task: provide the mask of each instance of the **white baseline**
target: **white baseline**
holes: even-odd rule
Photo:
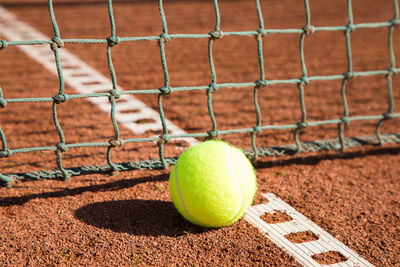
[[[278,198],[272,193],[268,193],[263,195],[268,201],[268,203],[253,206],[249,208],[244,218],[250,223],[259,229],[266,237],[293,256],[298,262],[304,266],[325,266],[334,267],[347,266],[345,267],[363,266],[368,267],[373,265],[364,259],[331,235],[282,200]],[[347,258],[347,260],[339,263],[328,265],[322,265],[315,261],[311,256],[318,254],[331,251],[338,252]],[[288,240],[285,235],[292,233],[304,232],[309,230],[319,238],[317,240],[300,243],[294,243]],[[277,210],[285,213],[291,217],[290,221],[278,223],[267,223],[259,217],[267,213],[275,213]]]

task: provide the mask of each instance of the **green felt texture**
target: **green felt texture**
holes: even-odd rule
[[[231,224],[240,218],[251,204],[257,189],[255,172],[250,162],[244,154],[239,150],[228,144],[221,141],[207,141],[190,148],[179,157],[177,164],[172,170],[170,176],[170,191],[172,200],[175,206],[185,219],[197,225],[205,227],[221,227]],[[178,182],[176,178],[176,171],[177,171]]]

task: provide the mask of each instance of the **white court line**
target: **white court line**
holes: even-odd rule
[[[266,237],[293,256],[299,263],[305,266],[327,266],[331,267],[348,266],[374,266],[364,259],[331,235],[282,200],[278,198],[272,193],[262,195],[268,200],[269,203],[257,205],[250,207],[246,213],[244,218],[253,225],[258,228],[264,233]],[[347,258],[347,260],[336,264],[326,265],[322,265],[313,260],[310,256],[329,251],[334,251],[338,252]],[[300,243],[294,243],[285,238],[285,234],[295,233],[305,231],[310,231],[318,236],[318,240]],[[275,213],[277,210],[285,213],[291,217],[292,221],[270,224],[259,218],[266,213]]]
[[[107,78],[74,55],[63,48],[59,50],[64,79],[71,86],[79,93],[84,94],[108,91],[112,89],[112,82]],[[148,131],[162,130],[162,126],[160,116],[158,112],[149,107],[144,103],[133,96],[129,95],[123,95],[119,98],[125,103],[117,103],[115,113],[117,121],[136,134],[142,134]],[[0,33],[9,41],[48,40],[52,39],[39,32],[34,28],[18,19],[15,15],[9,12],[4,8],[0,6]],[[17,47],[20,49],[53,74],[57,75],[56,65],[54,55],[49,45],[24,45]],[[88,100],[97,106],[106,113],[110,113],[111,107],[107,97],[89,97]],[[186,132],[167,119],[167,127],[171,135],[186,134]],[[181,138],[191,145],[199,142],[194,138]],[[149,118],[151,122],[145,123],[137,123],[137,121]],[[123,87],[118,87],[118,90],[123,91]]]

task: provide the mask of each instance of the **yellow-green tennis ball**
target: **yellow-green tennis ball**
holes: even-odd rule
[[[241,218],[251,204],[255,195],[257,188],[256,178],[254,168],[242,151],[222,141],[207,141],[191,147],[180,156],[176,164],[171,171],[169,181],[171,198],[176,208],[183,217],[194,224],[205,227],[220,227],[229,225]]]

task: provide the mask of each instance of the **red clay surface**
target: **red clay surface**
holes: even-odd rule
[[[170,200],[168,185],[168,170],[124,172],[113,176],[93,175],[75,177],[66,182],[52,181],[28,182],[0,190],[0,265],[18,266],[23,265],[97,265],[104,266],[151,265],[224,266],[228,265],[297,266],[295,261],[244,220],[222,229],[204,230],[185,221],[175,210]],[[255,204],[262,203],[261,193],[273,192],[364,258],[378,266],[394,266],[398,264],[400,241],[400,149],[397,144],[348,150],[344,152],[315,153],[281,158],[262,158],[255,164],[259,186]],[[0,122],[10,148],[53,145],[60,140],[51,119],[51,103],[10,104],[0,111]],[[58,79],[15,47],[8,47],[0,52],[0,85],[6,98],[52,96],[58,92]],[[111,50],[119,84],[126,89],[154,89],[164,85],[157,42],[120,43]],[[225,37],[214,44],[214,54],[218,83],[256,81],[259,77],[256,42],[253,37]],[[166,47],[171,86],[207,85],[212,81],[208,64],[206,39],[170,40]],[[55,1],[55,10],[62,38],[105,38],[110,35],[106,4],[102,2]],[[59,118],[68,143],[107,141],[114,135],[110,118],[85,100],[72,100],[59,105]],[[347,71],[344,32],[317,32],[305,38],[305,55],[309,76],[339,74]],[[287,79],[301,77],[300,58],[298,50],[299,34],[271,35],[263,38],[266,79]],[[219,89],[213,96],[214,109],[219,129],[254,127],[256,120],[251,88],[234,89]],[[188,132],[205,132],[212,128],[208,114],[206,93],[202,92],[174,93],[163,101],[166,117]],[[164,1],[169,33],[208,33],[214,28],[215,20],[212,3],[207,1]],[[118,36],[160,35],[161,25],[156,2],[137,1],[115,1],[114,6]],[[299,122],[300,116],[297,85],[277,85],[263,88],[258,92],[263,124],[287,124]],[[388,106],[386,77],[382,76],[353,78],[348,84],[347,95],[351,116],[383,114]],[[387,28],[355,30],[351,36],[354,71],[387,69],[389,65],[387,46]],[[339,88],[341,81],[311,82],[305,89],[308,121],[338,118],[344,114]],[[301,28],[305,23],[304,4],[288,1],[261,1],[266,28]],[[243,31],[258,29],[257,13],[253,1],[220,1],[222,31]],[[2,4],[21,19],[51,37],[52,33],[46,1],[8,1],[2,0]],[[18,154],[0,160],[0,173],[10,173],[56,168],[54,152]],[[346,25],[347,21],[345,1],[327,1],[310,1],[312,24],[316,26]],[[393,16],[392,1],[352,1],[355,23],[389,21]],[[64,47],[108,77],[104,45],[68,44]],[[112,156],[115,163],[158,157],[158,148],[154,143],[128,144],[114,151]],[[106,163],[104,148],[68,149],[63,158],[64,167]],[[269,146],[293,143],[293,131],[265,131],[257,137],[257,146]],[[337,125],[307,128],[300,137],[303,142],[337,137]],[[351,123],[346,129],[345,136],[373,135],[376,121]],[[250,137],[247,133],[220,137],[242,148],[250,148]],[[399,118],[383,123],[382,133],[398,133],[400,128]],[[165,156],[178,156],[184,149],[183,145],[167,144]],[[140,99],[153,108],[157,109],[157,95],[140,95]],[[400,62],[400,31],[396,27],[394,37],[396,60]],[[393,78],[394,97],[398,104],[400,80],[399,75]],[[122,138],[135,137],[130,131],[120,126]],[[335,254],[321,255],[322,262]],[[67,84],[66,94],[75,93]]]

